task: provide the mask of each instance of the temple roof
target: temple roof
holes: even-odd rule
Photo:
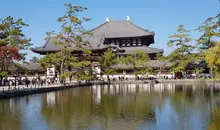
[[[151,61],[147,62],[148,65],[154,68],[158,68],[164,66],[168,68],[172,67],[172,63],[168,61],[164,61],[154,60],[149,60]],[[127,69],[132,68],[132,65],[128,64],[126,64],[118,63],[120,64],[112,65],[111,68],[120,69]],[[139,68],[141,68],[140,66]]]
[[[119,38],[134,37],[138,37],[145,36],[154,35],[154,32],[151,32],[147,30],[140,27],[139,27],[131,22],[132,21],[126,20],[122,20],[124,21],[108,21],[101,25],[90,31],[93,35],[102,36],[104,34],[106,38]]]
[[[148,54],[154,53],[158,53],[163,52],[163,49],[159,49],[146,46],[140,46],[124,47],[120,47],[116,45],[104,45],[104,36],[82,36],[83,41],[87,41],[91,44],[85,47],[92,50],[98,50],[105,49],[111,47],[117,47],[118,50],[121,50],[117,52],[118,54],[123,55],[123,54],[125,55],[130,54],[135,51],[140,50],[138,51],[143,51]],[[53,36],[51,36],[45,43],[44,45],[40,47],[32,48],[32,51],[38,53],[44,54],[48,52],[56,52],[60,51],[59,47],[56,47],[58,46],[54,44],[55,37]],[[73,51],[74,50],[74,46],[72,46]]]
[[[26,69],[29,70],[41,70],[39,71],[43,70],[40,65],[40,63],[32,63],[28,64],[21,64],[21,67]]]
[[[104,43],[104,38],[105,40],[104,36],[93,36],[85,35],[83,36],[82,37],[83,41],[88,41],[89,43],[89,45],[85,47],[92,50],[94,50],[107,48],[110,46],[102,44]],[[32,51],[38,53],[54,52],[56,52],[60,51],[60,50],[58,46],[54,44],[55,40],[55,36],[52,36],[48,38],[48,39],[43,46],[34,48],[32,48]],[[72,45],[72,49],[74,50],[74,42]]]
[[[155,32],[151,32],[145,29],[139,27],[132,23],[132,22],[128,20],[124,20],[122,21],[108,21],[101,25],[90,31],[92,35],[81,35],[83,41],[88,41],[90,45],[84,46],[87,48],[93,50],[102,50],[111,47],[115,47],[119,49],[121,51],[122,49],[124,53],[120,52],[117,53],[120,54],[130,54],[134,51],[139,50],[141,50],[149,54],[154,53],[163,52],[163,50],[161,49],[153,48],[146,46],[119,47],[118,45],[108,45],[104,44],[105,39],[108,38],[119,38],[134,37],[153,36]],[[54,44],[55,36],[50,36],[43,46],[34,48],[31,48],[32,51],[38,53],[42,54],[46,54],[48,52],[56,52],[60,51],[59,47],[58,46]],[[71,47],[74,51],[74,42],[71,46]]]
[[[123,54],[121,55],[125,54],[126,56],[126,54],[130,54],[135,51],[142,51],[148,54],[156,53],[160,53],[163,52],[163,49],[151,48],[153,47],[145,46],[139,46],[133,47],[134,46],[130,47],[122,47],[120,48],[124,50],[124,52],[120,52],[117,54]]]

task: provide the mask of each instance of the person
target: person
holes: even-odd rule
[[[40,80],[41,88],[43,85],[44,81],[42,80]]]
[[[28,89],[30,81],[28,80],[30,79],[26,78],[25,83]]]
[[[50,84],[50,79],[48,77],[47,82],[49,86]]]
[[[12,80],[10,78],[8,85],[9,83],[9,90],[11,88],[12,84]]]
[[[31,81],[33,86],[35,83],[35,79],[33,78]]]

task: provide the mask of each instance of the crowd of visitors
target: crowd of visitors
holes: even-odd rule
[[[24,77],[26,78],[16,78],[16,80],[11,78],[2,78],[4,79],[0,81],[0,86],[8,86],[9,88],[13,86],[24,85],[27,87],[32,86],[37,86],[35,85],[42,86],[46,84],[50,85],[52,84],[56,84],[58,82],[57,78],[30,78]]]

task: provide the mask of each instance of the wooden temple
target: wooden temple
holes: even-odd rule
[[[92,35],[83,35],[81,36],[84,41],[88,41],[90,43],[87,47],[92,51],[92,55],[95,56],[102,54],[106,49],[110,48],[118,55],[116,56],[125,55],[129,55],[133,52],[137,50],[140,50],[148,54],[151,60],[149,63],[152,67],[158,67],[162,64],[160,61],[156,60],[156,54],[159,53],[163,53],[163,49],[159,49],[151,47],[150,46],[150,45],[155,43],[154,37],[155,33],[146,29],[140,27],[131,22],[129,17],[127,15],[127,19],[125,20],[116,21],[112,21],[108,18],[107,17],[106,22],[95,28],[89,31]],[[30,49],[34,52],[39,54],[44,55],[47,53],[54,53],[60,51],[53,42],[55,38],[56,37],[50,36],[43,46]],[[123,66],[117,65],[116,68],[119,68]],[[77,56],[78,53],[73,54]]]

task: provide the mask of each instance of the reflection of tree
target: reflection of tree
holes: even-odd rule
[[[177,85],[176,87],[180,88],[173,94],[170,97],[171,104],[174,111],[172,111],[175,118],[175,120],[177,127],[181,127],[187,129],[193,129],[194,126],[196,122],[200,122],[204,127],[208,125],[207,123],[209,119],[208,118],[210,115],[208,109],[212,110],[213,102],[211,96],[211,92],[206,89],[204,89],[205,85],[201,85],[200,83],[200,86],[196,86],[196,91],[193,91],[192,86],[193,85]],[[189,121],[195,119],[197,121]],[[197,126],[200,127],[202,126]]]
[[[11,108],[10,105],[10,101],[8,100],[1,100],[0,103],[0,130],[19,130],[23,129],[21,127],[21,114],[19,109],[14,106],[16,108]],[[13,103],[12,105],[14,105]]]
[[[126,96],[119,99],[120,104],[118,104],[118,109],[117,118],[122,118],[126,120],[132,119],[139,120],[151,120],[155,118],[155,114],[153,110],[152,111],[151,102],[151,97],[148,95],[137,95],[133,97]]]
[[[61,91],[57,93],[56,94],[56,100],[55,105],[49,106],[46,101],[46,96],[43,100],[42,109],[41,107],[41,112],[46,121],[48,125],[54,129],[77,129],[77,128],[81,129],[82,125],[82,124],[86,124],[90,125],[92,120],[92,109],[93,111],[92,104],[92,94],[90,90],[90,88],[86,88],[80,89],[81,88],[77,88],[73,90],[75,91],[66,90],[68,91]],[[72,125],[74,124],[75,126]]]
[[[219,130],[220,128],[220,108],[219,108],[215,109],[215,110],[213,114],[214,115],[210,117],[210,120],[208,129],[211,130]]]
[[[111,120],[115,118],[117,112],[118,106],[117,107],[118,103],[118,100],[116,96],[108,95],[104,95],[103,94],[101,103],[101,107],[100,109],[96,109],[96,111],[102,110],[102,113],[99,114],[102,115],[105,119],[106,120]]]
[[[115,95],[107,94],[108,95],[103,94],[103,90],[101,90],[101,100],[100,104],[96,104],[95,101],[92,90],[92,88],[75,88],[75,89],[64,91],[60,91],[56,93],[56,100],[54,105],[51,105],[46,102],[46,94],[44,98],[43,97],[41,112],[47,123],[50,128],[55,129],[82,129],[94,125],[95,122],[99,124],[103,124],[99,127],[102,127],[107,124],[111,123],[118,119],[128,121],[131,119],[135,119],[137,121],[144,121],[155,120],[155,114],[151,106],[151,101],[152,97],[149,97],[147,93],[143,95],[128,95],[123,96],[119,94]],[[107,88],[108,92],[109,90],[114,88]]]

